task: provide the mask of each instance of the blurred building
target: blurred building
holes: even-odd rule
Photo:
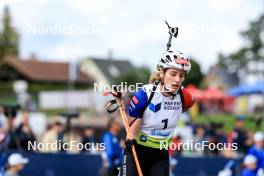
[[[238,85],[239,83],[239,78],[237,74],[231,74],[229,73],[225,70],[219,66],[218,65],[214,65],[216,66],[211,67],[208,74],[205,76],[204,81],[205,87],[216,87],[224,91],[228,90],[229,89]]]
[[[76,64],[74,69],[71,63],[61,62],[54,62],[40,61],[33,57],[26,60],[20,58],[14,57],[5,57],[0,63],[0,95],[1,103],[17,102],[24,108],[33,110],[36,108],[39,97],[39,93],[43,91],[58,90],[60,91],[69,89],[69,87],[73,84],[75,89],[81,90],[85,90],[90,87],[92,87],[93,81],[91,77],[84,73],[79,69],[79,65]]]
[[[13,81],[21,79],[25,80],[30,83],[50,84],[54,85],[59,84],[63,85],[67,84],[70,79],[70,67],[69,63],[63,62],[52,62],[40,61],[35,59],[23,60],[19,58],[13,57],[8,57],[0,62],[0,81]],[[93,79],[86,74],[84,74],[81,70],[77,68],[77,72],[76,81],[77,84],[84,84],[88,85],[93,83]]]
[[[81,70],[88,75],[91,75],[94,79],[96,83],[110,85],[115,83],[115,80],[123,74],[135,69],[135,67],[127,60],[114,60],[110,58],[109,59],[89,58],[84,60],[83,60],[81,64]]]

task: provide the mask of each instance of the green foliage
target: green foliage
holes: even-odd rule
[[[203,78],[203,74],[202,74],[200,66],[198,62],[197,62],[193,59],[191,59],[191,62],[192,66],[191,70],[187,76],[185,82],[184,80],[184,85],[187,85],[191,83],[192,84],[197,85],[195,86],[199,87],[201,82]]]
[[[200,115],[193,120],[194,123],[203,125],[207,125],[211,123],[218,124],[222,124],[223,126],[222,130],[225,132],[228,132],[235,128],[235,116],[231,115],[221,114],[211,115],[207,115],[203,114],[201,115]],[[247,130],[258,131],[263,131],[264,129],[264,119],[258,128],[256,121],[250,116],[251,117],[246,117],[245,122],[245,126],[243,127]]]
[[[263,41],[263,37],[262,37],[264,30],[264,15],[261,15],[257,20],[253,21],[249,24],[249,28],[244,31],[241,32],[241,36],[244,40],[244,44],[241,48],[234,52],[226,55],[220,53],[218,57],[218,61],[219,65],[220,65],[227,70],[232,73],[238,72],[242,73],[258,75],[263,75],[264,70],[263,69],[258,67],[258,65],[262,65],[260,63],[264,64],[264,55],[263,48],[264,50]],[[253,67],[249,67],[249,65],[254,65]]]
[[[19,53],[19,36],[15,29],[12,27],[11,23],[11,19],[9,9],[10,8],[6,7],[5,6],[4,13],[2,24],[2,30],[0,33],[0,61],[4,57],[8,55],[18,55]]]

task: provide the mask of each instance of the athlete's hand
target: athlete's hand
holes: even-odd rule
[[[125,142],[126,146],[125,151],[130,152],[131,152],[133,145],[135,145],[137,143],[135,139],[127,139],[126,144]]]

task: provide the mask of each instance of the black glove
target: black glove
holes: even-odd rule
[[[127,152],[131,152],[132,150],[132,146],[136,144],[138,142],[134,139],[130,140],[131,139],[127,139],[125,144],[126,146],[125,151]]]

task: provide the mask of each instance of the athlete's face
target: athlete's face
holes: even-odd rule
[[[172,93],[176,93],[182,84],[185,78],[186,73],[184,71],[171,68],[169,68],[169,70],[168,68],[164,74],[164,85],[165,85],[167,90],[168,90]]]

